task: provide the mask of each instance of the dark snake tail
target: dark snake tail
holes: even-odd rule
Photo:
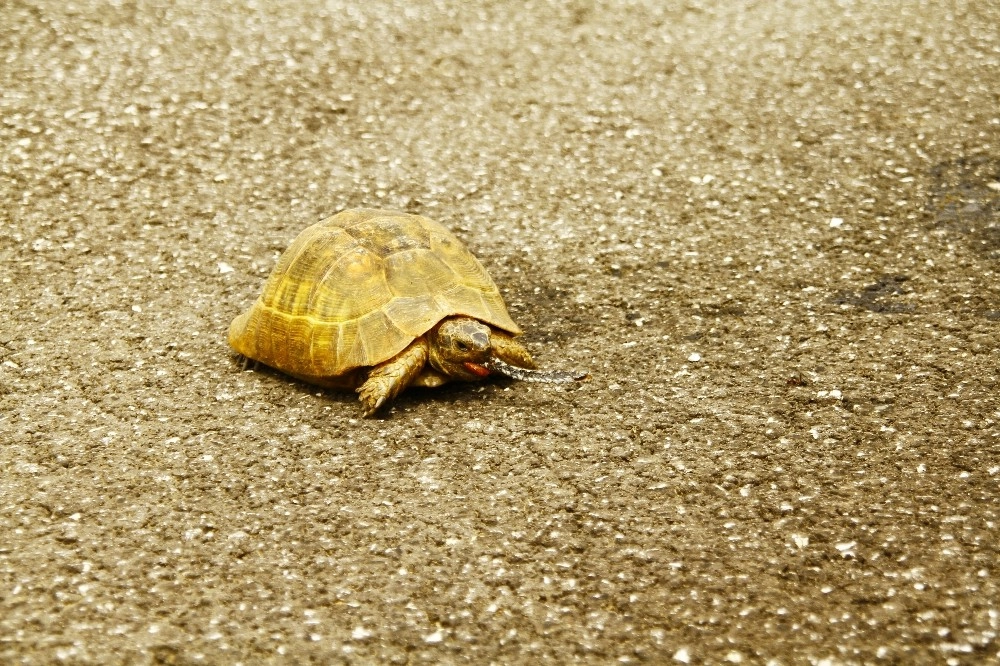
[[[498,373],[517,380],[532,382],[561,383],[567,383],[587,379],[590,374],[580,371],[543,371],[528,369],[510,365],[497,358],[491,358],[487,365],[491,370]]]

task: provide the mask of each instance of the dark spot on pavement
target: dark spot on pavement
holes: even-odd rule
[[[932,228],[942,228],[958,233],[965,237],[973,249],[991,259],[1000,259],[1000,157],[981,155],[939,163],[930,170],[932,185],[926,211],[932,215]]]
[[[866,286],[859,292],[844,290],[838,292],[830,300],[833,304],[850,305],[863,308],[873,312],[887,314],[912,312],[915,308],[910,304],[898,302],[896,298],[907,293],[901,285],[910,278],[905,275],[883,275],[874,283]]]

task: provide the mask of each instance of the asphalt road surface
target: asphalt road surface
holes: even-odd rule
[[[849,0],[558,2],[48,2],[5,0],[0,18],[0,662],[14,664],[556,664],[1000,664],[1000,5],[992,1]],[[363,206],[421,213],[451,228],[488,267],[541,367],[589,369],[591,381],[562,387],[499,381],[407,392],[378,419],[361,419],[356,395],[318,389],[266,370],[244,371],[225,343],[228,323],[254,300],[281,250],[305,227],[342,209]]]

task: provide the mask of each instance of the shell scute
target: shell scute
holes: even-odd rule
[[[375,309],[382,308],[394,298],[394,293],[386,278],[384,260],[360,246],[348,252],[326,270],[318,281],[311,285],[311,296],[303,311],[310,314],[319,322],[337,323],[360,318]]]
[[[384,312],[396,327],[405,332],[414,339],[424,333],[446,316],[448,311],[439,304],[433,295],[423,294],[410,297],[399,296],[395,298],[385,306]]]
[[[421,248],[399,252],[385,258],[385,277],[394,296],[407,298],[429,294],[438,294],[450,288],[456,281],[455,276],[446,264],[429,249]]]
[[[403,218],[370,217],[346,228],[346,232],[359,244],[377,256],[388,257],[401,251],[430,247],[430,231],[419,220]]]
[[[450,269],[456,281],[481,291],[491,291],[499,295],[499,293],[483,266],[458,240],[453,237],[437,235],[432,237],[430,249],[432,253]],[[493,286],[492,290],[483,289],[484,285]]]

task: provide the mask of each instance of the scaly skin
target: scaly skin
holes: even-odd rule
[[[534,369],[538,367],[527,350],[509,334],[493,329],[490,336],[493,355],[508,364],[523,368]]]
[[[417,378],[424,369],[428,356],[428,344],[422,336],[393,358],[375,367],[370,371],[366,380],[356,391],[360,394],[363,416],[368,417],[375,413],[383,404],[391,401]]]

